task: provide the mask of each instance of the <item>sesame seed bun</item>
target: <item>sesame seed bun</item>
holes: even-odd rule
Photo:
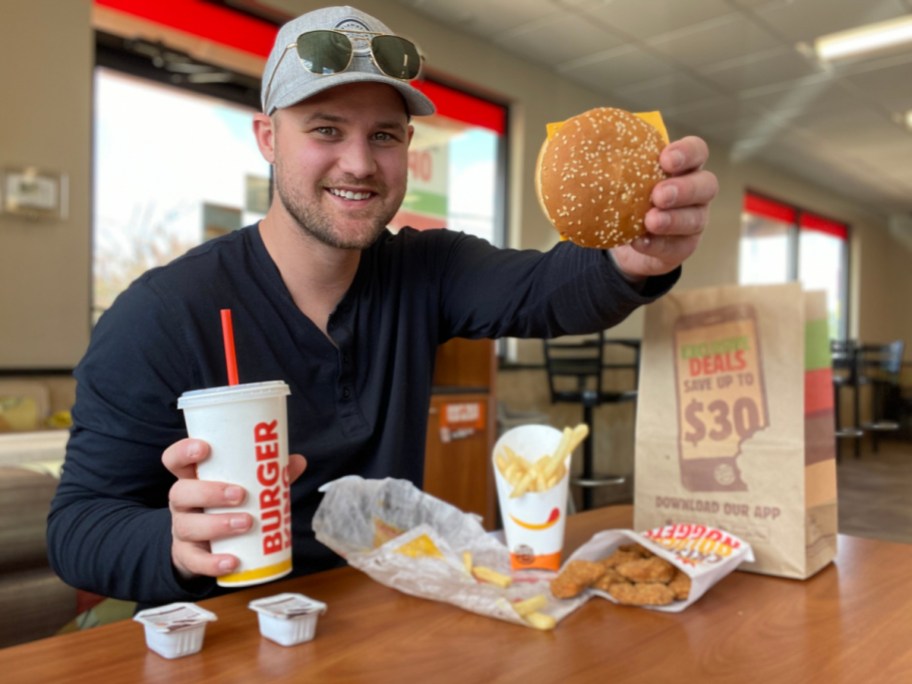
[[[609,248],[628,243],[645,233],[644,218],[651,205],[651,193],[655,184],[666,177],[659,164],[659,155],[666,142],[656,128],[628,111],[606,107],[592,109],[569,119],[541,146],[536,166],[536,189],[543,211],[562,236],[583,247]]]

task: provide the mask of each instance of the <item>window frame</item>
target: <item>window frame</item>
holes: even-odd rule
[[[841,239],[843,245],[840,267],[844,277],[841,283],[841,304],[845,313],[840,319],[835,339],[843,340],[848,339],[852,315],[851,304],[851,241],[852,229],[850,224],[817,211],[813,211],[748,187],[744,193],[742,205],[742,232],[739,238],[739,249],[743,236],[744,215],[748,214],[776,221],[787,226],[787,282],[800,281],[799,267],[801,255],[800,238],[802,230],[828,233]],[[739,272],[739,283],[741,283],[741,276]]]

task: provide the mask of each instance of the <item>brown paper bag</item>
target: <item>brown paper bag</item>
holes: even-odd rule
[[[833,397],[825,293],[804,293],[798,283],[784,285],[710,288],[672,293],[646,308],[637,413],[635,468],[635,528],[641,530],[678,522],[697,522],[727,530],[752,544],[756,560],[739,568],[791,578],[807,578],[835,558],[837,534],[837,507]]]

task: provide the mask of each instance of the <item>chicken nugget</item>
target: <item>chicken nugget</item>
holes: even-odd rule
[[[636,551],[617,549],[609,555],[597,561],[606,568],[614,568],[623,563],[642,559],[643,557]]]
[[[678,568],[675,575],[669,583],[668,586],[674,592],[676,600],[686,600],[689,595],[691,587],[691,578],[685,573]]]
[[[674,593],[667,585],[658,583],[641,583],[637,584],[623,583],[612,584],[608,591],[611,595],[620,605],[643,606],[659,606],[671,604],[674,599]]]
[[[628,580],[618,573],[615,568],[605,568],[605,574],[594,583],[593,587],[596,589],[607,592],[612,584],[619,583],[627,583]]]
[[[674,576],[676,569],[671,563],[659,557],[655,556],[647,559],[639,559],[620,564],[616,569],[625,578],[634,582],[657,583],[667,584]]]
[[[648,558],[654,555],[652,551],[637,543],[632,543],[628,544],[623,544],[618,547],[618,550],[638,555],[643,558]]]
[[[582,560],[575,560],[569,562],[550,584],[552,594],[557,598],[563,599],[576,597],[593,584],[605,573],[605,569],[600,563]]]

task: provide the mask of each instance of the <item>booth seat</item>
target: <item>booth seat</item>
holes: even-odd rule
[[[46,545],[46,518],[58,479],[42,467],[0,465],[0,616],[0,648],[54,635],[66,624],[76,617],[78,610],[77,591],[60,580],[49,566]]]

